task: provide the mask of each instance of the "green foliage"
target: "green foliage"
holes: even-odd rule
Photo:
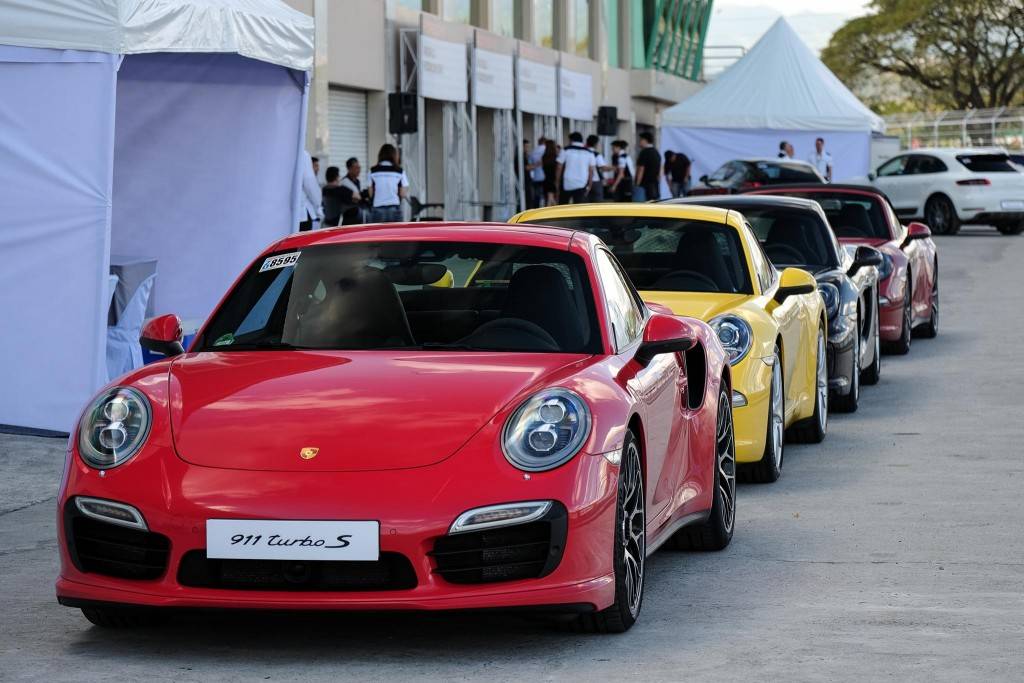
[[[822,57],[827,66],[866,102],[882,110],[939,108],[944,109],[984,108],[1024,104],[1024,0],[873,0],[870,5],[871,13],[848,22],[834,34]]]

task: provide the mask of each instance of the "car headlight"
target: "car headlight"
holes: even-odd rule
[[[571,459],[582,447],[589,433],[591,418],[590,411],[583,399],[574,392],[561,388],[552,388],[536,393],[516,409],[506,422],[502,437],[503,452],[508,460],[519,469],[529,471],[542,471],[555,468]]]
[[[840,295],[838,288],[834,284],[827,282],[818,282],[818,289],[823,301],[828,319],[834,319],[839,311]]]
[[[878,270],[878,280],[881,281],[886,279],[892,274],[894,267],[894,263],[892,257],[883,252],[882,255],[882,263]]]
[[[752,331],[748,323],[743,319],[735,315],[727,314],[712,319],[709,323],[728,355],[728,361],[731,366],[743,359],[752,346]]]
[[[115,387],[97,397],[85,412],[80,422],[78,442],[80,454],[90,466],[100,469],[106,469],[120,465],[137,453],[149,434],[151,423],[151,409],[148,399],[140,392],[130,387]]]

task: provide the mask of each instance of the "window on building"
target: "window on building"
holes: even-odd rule
[[[509,37],[516,37],[516,7],[518,3],[514,0],[500,0],[492,5],[492,25],[491,30],[497,34]]]
[[[601,18],[600,29],[603,34],[607,37],[607,60],[608,66],[615,68],[620,67],[619,50],[619,13],[618,0],[602,0],[603,4],[603,14]]]
[[[402,7],[414,10],[420,11],[424,10],[424,0],[399,0],[398,4]]]
[[[589,56],[590,30],[590,4],[589,0],[573,0],[573,18],[572,51],[581,56]]]
[[[452,22],[469,24],[471,17],[471,5],[470,0],[444,0],[442,7],[442,18]]]
[[[534,42],[539,45],[550,48],[554,45],[553,41],[554,31],[554,19],[553,0],[534,0]]]

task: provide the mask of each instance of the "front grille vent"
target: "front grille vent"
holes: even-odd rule
[[[165,573],[168,563],[170,547],[169,539],[161,534],[124,527],[72,513],[68,517],[66,526],[69,549],[72,559],[79,570],[118,578],[144,580],[157,579]]]
[[[194,550],[185,554],[179,566],[178,581],[182,586],[242,590],[350,592],[355,591],[383,591],[411,589],[416,587],[417,579],[412,565],[404,555],[398,553],[382,552],[378,561],[313,561],[208,559],[204,550]]]

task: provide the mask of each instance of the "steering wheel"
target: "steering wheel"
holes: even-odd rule
[[[678,270],[667,273],[650,286],[650,290],[659,291],[701,291],[714,292],[721,291],[719,285],[710,277],[697,271],[689,270]]]
[[[457,343],[466,345],[497,350],[511,349],[515,350],[546,351],[559,352],[561,348],[554,338],[540,326],[524,319],[508,317],[496,319],[483,324]]]
[[[763,246],[764,250],[773,263],[784,263],[797,264],[806,262],[804,255],[797,249],[789,245],[781,243],[776,243]]]

